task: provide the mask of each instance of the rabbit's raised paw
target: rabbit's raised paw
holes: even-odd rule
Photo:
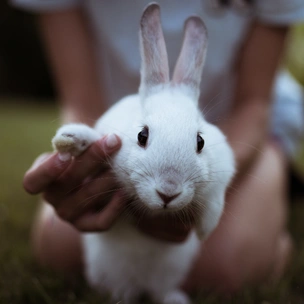
[[[82,124],[67,124],[58,129],[52,141],[53,148],[59,152],[59,158],[64,161],[69,160],[73,156],[78,156],[83,152],[94,142],[100,137],[96,131],[86,125]]]

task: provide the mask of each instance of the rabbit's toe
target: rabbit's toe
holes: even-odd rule
[[[53,146],[60,154],[65,155],[68,153],[74,156],[76,156],[80,154],[84,149],[82,147],[86,148],[87,144],[87,141],[79,139],[76,134],[68,133],[63,133],[55,136],[52,141],[53,145]]]

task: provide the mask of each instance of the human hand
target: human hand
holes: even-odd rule
[[[136,225],[139,230],[148,235],[159,240],[175,243],[179,243],[184,242],[187,238],[190,232],[194,227],[194,219],[189,217],[182,220],[175,215],[166,214],[162,215],[136,214],[137,221]]]
[[[91,145],[83,154],[72,160],[66,161],[62,161],[57,153],[45,153],[38,157],[32,166],[26,173],[24,177],[24,187],[28,193],[32,194],[43,193],[43,196],[48,203],[52,205],[60,218],[70,223],[80,231],[103,231],[109,228],[120,214],[127,201],[122,198],[122,194],[119,190],[113,197],[116,187],[113,174],[109,171],[110,167],[107,162],[107,158],[118,150],[121,144],[120,139],[116,137],[117,141],[116,145],[107,146],[107,137],[104,137]],[[138,219],[136,225],[139,230],[148,235],[160,240],[172,242],[182,242],[186,239],[192,228],[192,223],[186,223],[166,214],[166,216],[147,215],[135,214]],[[96,212],[98,207],[103,210]],[[103,202],[102,206],[97,204]]]
[[[121,147],[121,140],[115,135],[110,135],[102,138],[94,143],[80,156],[71,160],[63,161],[59,158],[58,153],[47,153],[40,156],[25,174],[23,184],[26,191],[32,194],[42,193],[47,202],[51,204],[60,218],[69,222],[80,231],[100,231],[107,230],[113,223],[122,211],[125,202],[119,190],[113,197],[112,194],[117,187],[114,181],[113,174],[110,170],[110,166],[107,159]],[[99,202],[103,202],[102,206],[100,206]],[[99,212],[95,211],[99,208]]]

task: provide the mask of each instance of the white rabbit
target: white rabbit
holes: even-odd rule
[[[100,233],[83,233],[83,240],[85,255],[86,275],[90,284],[101,291],[109,291],[115,300],[124,300],[124,303],[134,303],[137,296],[144,292],[150,295],[155,302],[163,304],[183,304],[190,303],[188,296],[178,288],[185,278],[201,244],[200,239],[206,238],[217,225],[223,210],[226,189],[235,171],[233,154],[224,136],[218,128],[206,122],[198,107],[200,81],[207,45],[207,33],[205,25],[199,17],[190,17],[185,22],[183,46],[170,83],[166,48],[160,21],[160,10],[158,4],[152,3],[145,10],[141,19],[140,36],[140,43],[142,63],[139,94],[125,97],[115,105],[98,120],[95,129],[79,124],[72,124],[61,127],[53,139],[53,145],[63,157],[76,156],[82,152],[93,142],[105,134],[116,133],[122,140],[122,147],[113,158],[112,165],[118,181],[126,190],[134,206],[156,214],[195,215],[196,225],[196,233],[192,231],[185,242],[177,244],[156,240],[144,234],[135,227],[136,219],[131,217],[121,217],[109,231]]]

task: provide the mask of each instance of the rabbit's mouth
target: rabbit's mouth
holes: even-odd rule
[[[161,199],[150,197],[141,197],[137,195],[129,199],[129,203],[127,204],[127,208],[133,211],[137,210],[144,213],[153,215],[170,214],[176,214],[188,212],[187,209],[192,210],[191,206],[192,204],[190,200],[190,202],[180,201],[174,201],[175,198],[172,199],[172,201],[165,203]]]
[[[155,183],[152,179],[148,181],[142,182],[134,184],[134,190],[133,194],[135,199],[135,204],[154,213],[168,213],[177,212],[182,210],[191,203],[194,197],[195,193],[195,188],[185,183],[179,182],[175,182],[175,183],[167,181]]]
[[[146,212],[153,215],[158,215],[165,214],[163,215],[173,214],[177,216],[179,216],[179,214],[184,214],[188,212],[193,209],[188,205],[191,205],[191,202],[179,201],[175,201],[172,198],[172,202],[166,203],[161,200],[153,200],[155,201],[149,200],[150,201],[138,199],[140,200],[140,208]]]
[[[188,205],[181,209],[172,209],[167,208],[157,209],[152,209],[146,206],[144,208],[142,202],[133,203],[135,202],[133,200],[128,206],[127,210],[126,210],[128,214],[135,218],[139,221],[143,221],[147,220],[148,222],[153,221],[159,222],[157,221],[163,222],[162,221],[166,222],[171,221],[177,224],[181,223],[186,226],[194,224],[197,217],[197,213],[192,207]]]

